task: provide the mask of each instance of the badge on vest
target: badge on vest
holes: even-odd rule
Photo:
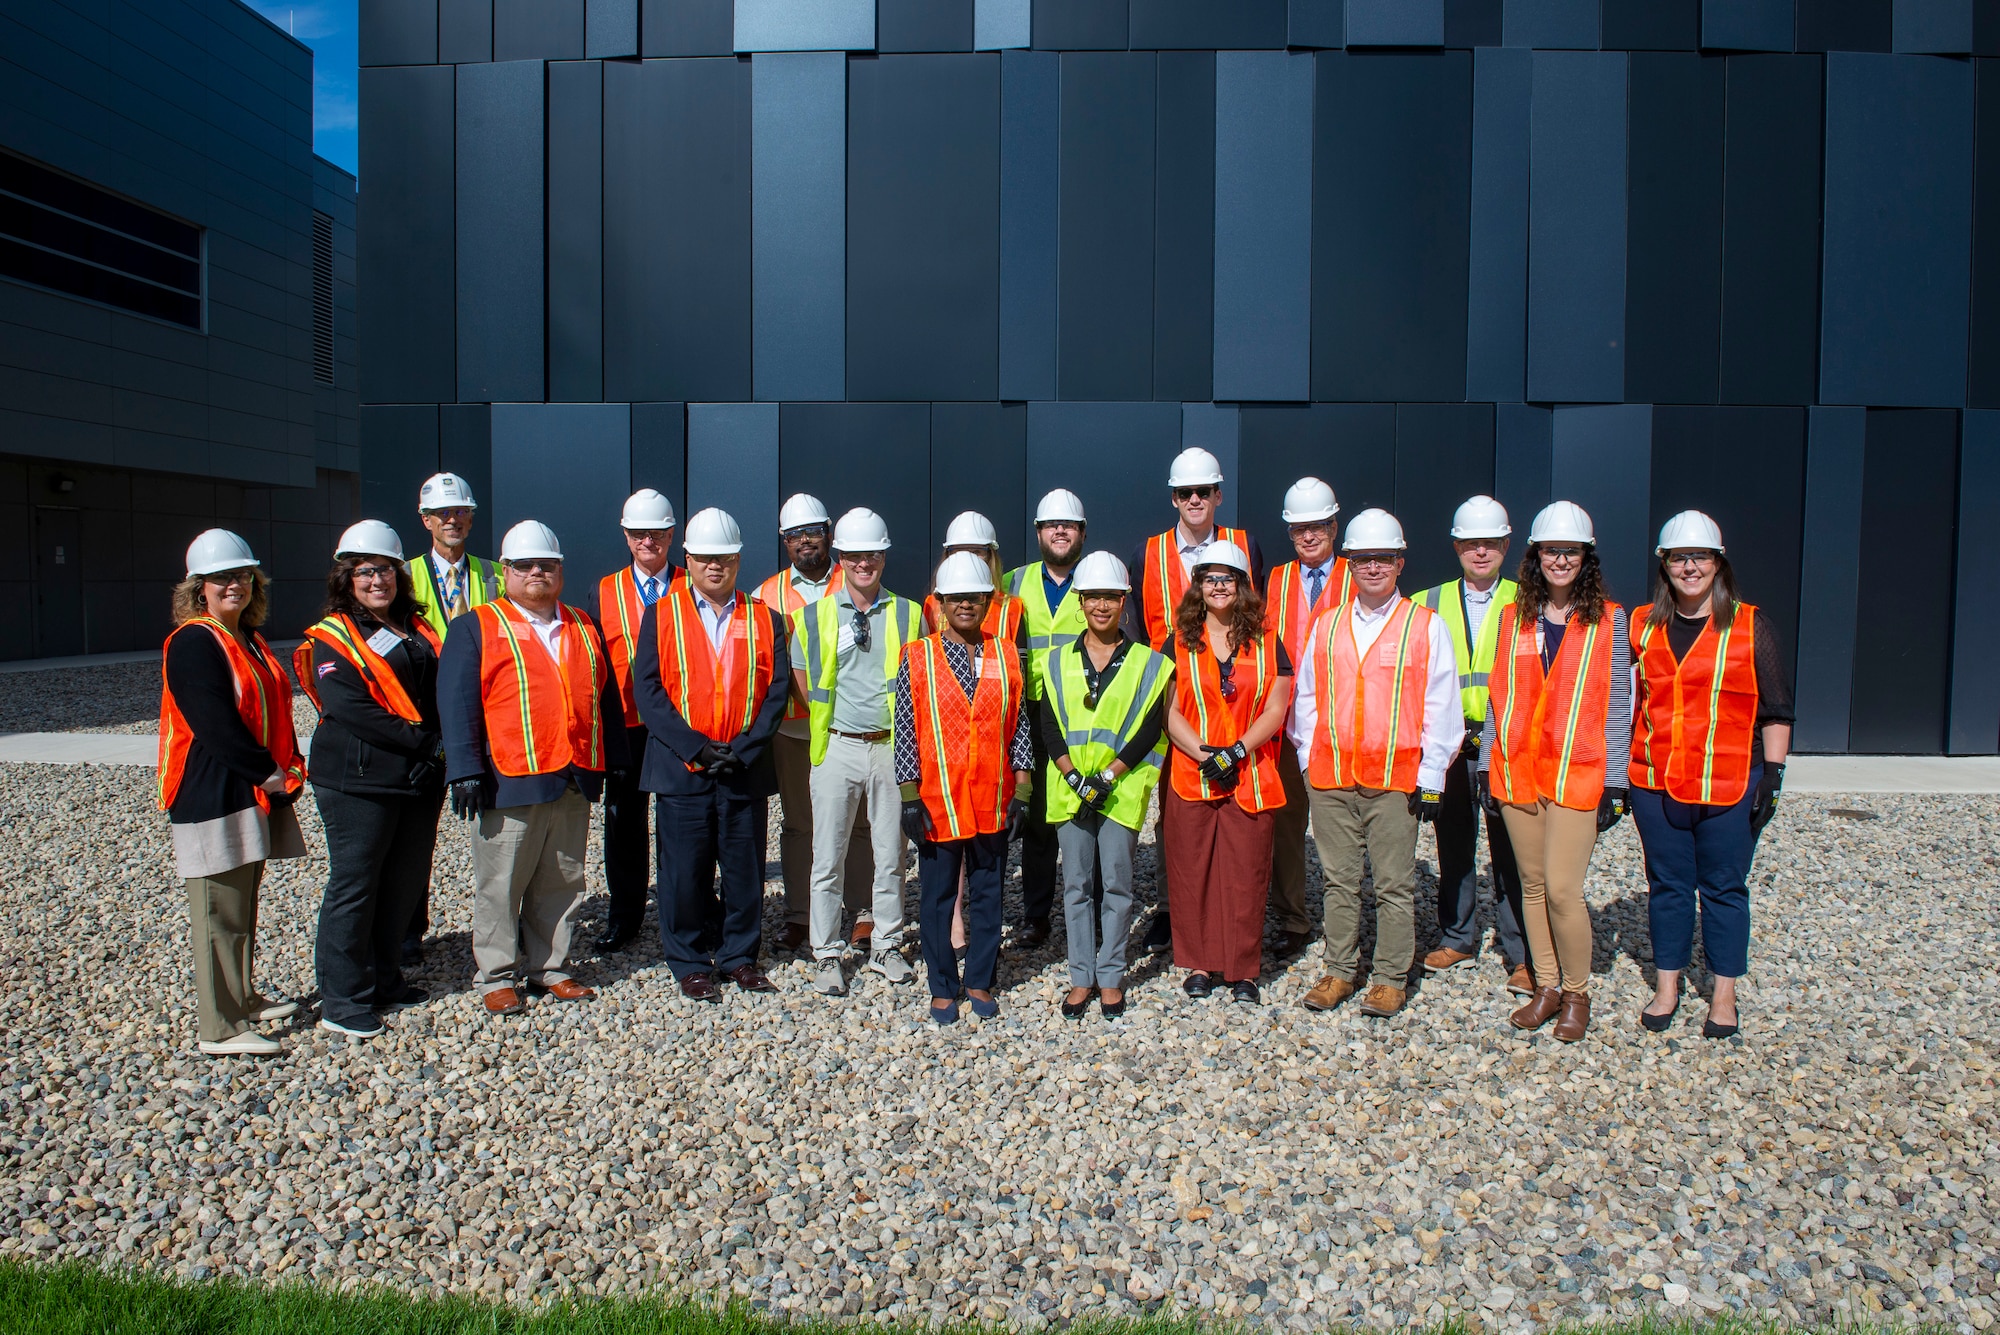
[[[1398,657],[1398,646],[1386,633],[1381,636],[1376,649],[1378,664],[1382,666],[1392,667],[1396,664]]]
[[[379,655],[386,653],[400,643],[400,637],[385,626],[369,637],[366,644]]]

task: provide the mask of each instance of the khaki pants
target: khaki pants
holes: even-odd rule
[[[1292,741],[1286,736],[1282,741],[1277,761],[1286,803],[1274,812],[1275,822],[1270,893],[1270,913],[1280,931],[1310,934],[1313,927],[1306,908],[1306,843],[1309,819],[1309,793]]]
[[[1563,991],[1587,992],[1590,983],[1594,936],[1582,887],[1597,837],[1595,809],[1578,811],[1542,800],[1536,808],[1507,804],[1501,809],[1522,882],[1522,918],[1538,986],[1547,986],[1559,976]]]
[[[895,779],[893,745],[889,740],[871,743],[832,735],[823,761],[812,768],[809,782],[813,813],[813,848],[810,941],[816,959],[837,959],[845,949],[841,876],[858,812],[866,810],[872,843],[874,928],[870,950],[886,950],[900,945],[904,921],[901,804],[900,789]]]
[[[1359,788],[1310,789],[1311,824],[1325,876],[1323,925],[1325,973],[1351,980],[1358,966],[1363,854],[1372,868],[1376,900],[1376,939],[1369,983],[1406,990],[1415,959],[1414,896],[1417,819],[1404,792]]]
[[[790,737],[781,732],[775,735],[772,744],[781,807],[780,860],[788,924],[806,925],[810,922],[813,827],[810,782],[811,768],[809,739]],[[860,919],[872,915],[872,854],[870,826],[865,809],[858,810],[846,857],[843,880],[844,905]]]
[[[585,893],[585,858],[591,805],[574,787],[552,802],[483,811],[471,836],[476,889],[473,910],[473,954],[477,969],[474,981],[484,993],[531,983],[545,985],[570,977],[565,969],[576,913]]]
[[[186,878],[191,924],[191,939],[198,1006],[198,1039],[203,1042],[220,1042],[248,1030],[252,997],[252,966],[259,886],[265,863],[259,860],[212,876]]]

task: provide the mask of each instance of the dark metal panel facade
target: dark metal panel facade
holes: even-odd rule
[[[548,197],[547,201],[548,397],[559,402],[594,402],[603,399],[603,65],[597,61],[553,62],[548,67]]]
[[[1691,404],[1716,403],[1718,394],[1723,211],[1724,58],[1677,52],[1638,52],[1630,56],[1625,396],[1641,402]]]
[[[461,401],[534,401],[544,399],[544,191],[545,65],[531,60],[466,66],[458,70],[456,184],[457,399]]]
[[[1209,51],[1165,51],[1158,56],[1153,324],[1153,397],[1163,400],[1204,401],[1210,399],[1213,369],[1215,177],[1215,55]]]
[[[358,204],[357,270],[361,391],[364,403],[437,402],[455,400],[455,78],[452,66],[366,69],[360,72],[359,155],[371,185]]]
[[[1430,587],[1457,576],[1460,570],[1451,542],[1452,517],[1458,505],[1473,495],[1494,493],[1495,480],[1495,413],[1492,404],[1402,404],[1397,407],[1394,511],[1403,525],[1408,546],[1401,587],[1406,593]]]
[[[1628,73],[1626,53],[1535,51],[1531,113],[1531,164],[1527,398],[1534,401],[1618,402],[1624,398],[1627,263],[1626,118]]]
[[[927,403],[786,403],[780,413],[777,489],[781,497],[804,491],[818,497],[836,518],[851,508],[862,505],[878,513],[888,526],[891,543],[884,579],[888,587],[906,597],[920,598],[929,591],[944,529],[932,527],[931,406]],[[982,509],[981,497],[965,496],[959,509]]]
[[[1001,56],[1001,108],[998,397],[1012,401],[1056,398],[1058,299],[1058,186],[1060,174],[1060,56],[1012,49]]]
[[[1155,55],[1144,52],[1074,52],[1061,55],[1060,167],[1058,193],[1058,296],[1057,397],[1068,399],[1135,400],[1153,398],[1155,183]]]
[[[1862,550],[1862,501],[1867,425],[1867,410],[1854,407],[1814,407],[1809,409],[1804,526],[1801,547],[1802,578],[1797,653],[1795,747],[1807,752],[1843,752],[1848,750]]]

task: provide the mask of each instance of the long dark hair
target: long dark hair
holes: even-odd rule
[[[1717,551],[1715,580],[1711,588],[1711,617],[1718,630],[1728,629],[1732,623],[1738,600],[1732,567],[1726,555]],[[1667,557],[1660,556],[1656,565],[1653,599],[1647,618],[1648,624],[1657,629],[1667,625],[1677,606],[1672,584],[1667,575]]]
[[[320,614],[322,618],[336,615],[397,622],[408,629],[417,615],[419,607],[411,592],[411,582],[407,565],[384,556],[353,554],[338,559],[327,576],[327,598]],[[381,616],[360,604],[354,593],[354,569],[364,562],[389,562],[396,571],[396,596]]]
[[[1607,594],[1600,561],[1594,544],[1583,544],[1579,571],[1572,587],[1572,608],[1583,624],[1595,625],[1603,618]],[[1517,578],[1519,588],[1516,596],[1517,626],[1531,629],[1553,592],[1540,566],[1540,544],[1531,541],[1524,552]]]
[[[1262,637],[1265,631],[1265,602],[1249,576],[1233,571],[1237,576],[1237,591],[1229,626],[1232,650]],[[1192,579],[1176,610],[1175,627],[1180,643],[1193,654],[1204,647],[1208,611],[1197,566],[1197,576]],[[1217,658],[1224,657],[1218,649]]]

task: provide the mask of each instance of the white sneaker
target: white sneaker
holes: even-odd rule
[[[914,977],[914,971],[898,950],[886,949],[873,952],[866,967],[867,971],[882,975],[893,984],[906,983]]]
[[[837,958],[820,962],[815,975],[813,985],[815,991],[828,996],[844,996],[848,991],[844,974],[841,964]]]
[[[294,1000],[273,1001],[268,999],[260,998],[259,1003],[250,1007],[249,1018],[255,1022],[267,1022],[292,1018],[299,1010],[299,1003]]]
[[[209,1056],[272,1056],[283,1052],[283,1047],[279,1042],[252,1031],[246,1030],[225,1040],[217,1041],[199,1041],[198,1046],[200,1051]]]
[[[322,1029],[356,1039],[371,1039],[384,1033],[384,1026],[374,1018],[352,1024],[344,1024],[322,1017],[317,1024]]]

